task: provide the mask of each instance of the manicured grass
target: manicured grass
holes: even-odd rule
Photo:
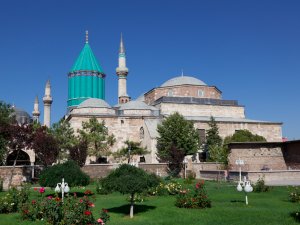
[[[176,224],[191,225],[241,225],[289,225],[298,224],[290,215],[291,212],[300,209],[300,205],[296,203],[292,203],[288,201],[288,189],[285,187],[274,187],[270,192],[264,193],[249,193],[249,206],[245,205],[243,193],[236,192],[236,185],[226,183],[218,184],[214,182],[206,182],[208,195],[212,201],[212,208],[206,209],[181,209],[174,206],[175,196],[156,196],[147,198],[147,201],[139,203],[135,206],[135,214],[133,220],[128,217],[129,209],[128,203],[125,200],[126,196],[115,193],[108,195],[96,195],[95,208],[93,209],[95,217],[98,218],[98,212],[103,208],[108,209],[111,219],[108,225],[136,225],[140,224],[147,225],[172,225]],[[40,222],[31,223],[27,221],[21,221],[18,214],[2,215],[0,217],[0,224],[6,225],[13,224],[44,224]],[[94,191],[95,187],[91,185],[89,188]]]

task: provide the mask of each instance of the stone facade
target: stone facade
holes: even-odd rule
[[[158,99],[163,96],[178,97],[190,97],[203,98],[220,99],[222,98],[221,93],[220,89],[219,91],[215,86],[210,86],[190,85],[178,85],[180,86],[161,87],[155,88],[149,91],[144,95],[145,97],[145,101],[147,104],[151,104]]]

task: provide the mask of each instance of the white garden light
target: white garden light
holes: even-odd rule
[[[240,166],[239,171],[239,182],[237,186],[237,191],[241,192],[244,191],[245,193],[245,201],[247,206],[248,204],[248,198],[247,193],[251,192],[253,191],[253,187],[251,185],[250,180],[249,182],[246,178],[246,176],[244,176],[244,180],[242,182],[241,175],[241,166],[244,165],[244,161],[240,159],[238,159],[237,161],[236,159],[236,164]]]
[[[60,193],[61,191],[62,195],[62,203],[64,198],[64,193],[68,193],[70,190],[69,185],[68,187],[68,183],[64,182],[64,178],[62,178],[62,183],[57,183],[57,185],[55,189],[55,192]]]

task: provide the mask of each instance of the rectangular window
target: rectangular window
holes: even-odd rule
[[[200,143],[202,144],[206,142],[206,133],[205,129],[198,129],[199,139]]]

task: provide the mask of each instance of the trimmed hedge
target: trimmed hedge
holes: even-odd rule
[[[49,167],[42,171],[42,172],[39,177],[39,183],[41,186],[54,187],[58,184],[56,183],[61,183],[63,177],[66,183],[67,182],[70,187],[79,186],[84,186],[88,185],[90,181],[90,177],[82,171],[75,161],[70,160],[62,164],[58,164],[51,167]]]

